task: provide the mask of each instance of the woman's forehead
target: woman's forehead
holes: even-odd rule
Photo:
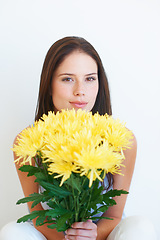
[[[61,74],[66,73],[71,74],[75,74],[79,72],[82,73],[82,72],[85,74],[89,74],[94,73],[92,74],[97,74],[98,68],[96,61],[90,56],[87,54],[83,52],[77,51],[75,51],[73,52],[65,57],[65,58],[57,68],[56,70],[56,74]]]

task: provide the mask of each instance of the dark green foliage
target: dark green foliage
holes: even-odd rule
[[[46,219],[46,215],[45,215],[47,211],[48,210],[42,210],[40,211],[33,211],[33,212],[29,214],[24,216],[24,217],[18,219],[17,222],[17,223],[24,222],[28,220],[32,220],[37,217],[45,217]]]
[[[29,197],[23,198],[19,200],[18,200],[16,204],[26,203],[29,202],[33,201],[32,206],[32,208],[38,204],[38,203],[42,202],[46,202],[50,199],[50,195],[49,197],[46,191],[40,194],[38,193],[30,194]]]
[[[95,220],[98,219],[110,219],[106,217],[94,217],[94,215],[98,213],[107,211],[109,207],[114,205],[117,203],[112,198],[116,196],[120,196],[122,194],[128,194],[128,192],[121,190],[111,190],[105,193],[104,194],[105,190],[103,186],[99,187],[99,180],[94,181],[91,187],[89,187],[89,179],[85,176],[81,176],[78,174],[72,173],[69,179],[65,181],[61,187],[59,186],[61,179],[59,178],[54,179],[54,175],[49,175],[46,169],[44,163],[42,167],[24,166],[19,169],[24,172],[28,172],[28,176],[35,176],[38,183],[44,188],[44,191],[40,193],[34,193],[25,198],[20,199],[17,204],[32,202],[32,208],[38,204],[42,202],[46,202],[51,209],[39,211],[35,211],[19,219],[18,222],[24,222],[28,220],[32,220],[36,217],[36,225],[40,225],[47,224],[48,227],[52,229],[56,228],[58,232],[59,231],[64,231],[71,227],[72,223],[79,221],[87,221],[87,219]],[[97,204],[101,204],[98,208]]]
[[[24,165],[18,169],[23,172],[28,172],[28,175],[26,176],[32,176],[36,173],[39,172],[39,168],[29,165]]]

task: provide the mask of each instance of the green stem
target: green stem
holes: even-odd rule
[[[84,222],[82,221],[86,220],[86,215],[85,217],[87,210],[88,212],[88,207],[89,207],[92,194],[93,188],[93,186],[91,192],[92,193],[90,193],[87,205],[88,206],[84,209],[81,221]]]
[[[35,155],[34,159],[36,167],[41,171],[41,169],[38,163],[36,156]]]
[[[74,189],[75,188],[71,187],[72,189],[72,191],[74,203],[75,218],[75,222],[78,222],[79,218],[78,220],[79,214],[79,207],[77,201],[79,196],[76,196],[75,193]],[[71,173],[71,182],[73,183],[73,178]],[[71,185],[73,186],[73,184]]]
[[[42,163],[44,171],[45,174],[48,181],[49,182],[48,172],[47,171],[47,167],[45,163]]]
[[[82,188],[87,179],[87,177],[84,177],[82,184]]]
[[[37,158],[38,156],[38,158],[42,158],[40,157],[42,156],[40,150],[37,154],[37,157],[35,157],[34,156],[35,163],[37,167],[42,173],[45,173],[45,175],[49,183],[49,180],[48,175],[47,168],[46,164],[41,161],[41,165],[38,163]],[[42,165],[43,167],[44,168],[41,167]],[[44,172],[43,171],[44,169]]]
[[[76,221],[77,223],[80,219],[79,218],[79,193],[76,199],[76,206],[77,212]]]

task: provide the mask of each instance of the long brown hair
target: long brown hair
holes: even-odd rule
[[[110,115],[112,114],[111,102],[110,95],[108,80],[101,60],[97,52],[91,44],[83,38],[72,36],[74,37],[66,37],[61,39],[57,41],[51,46],[46,55],[42,70],[41,77],[37,107],[36,109],[35,120],[39,120],[43,114],[47,114],[49,110],[50,111],[54,111],[54,107],[51,94],[51,86],[53,75],[58,67],[68,55],[77,50],[78,50],[87,54],[95,60],[97,64],[98,68],[99,89],[95,104],[92,110],[93,114],[97,112],[101,115],[106,113]],[[112,182],[112,178],[109,173],[107,176],[110,188]]]

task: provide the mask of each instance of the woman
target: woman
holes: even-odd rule
[[[44,113],[48,114],[48,111],[60,111],[63,109],[78,109],[80,108],[94,113],[98,111],[100,115],[107,113],[110,115],[112,114],[109,88],[107,78],[102,63],[98,54],[91,44],[82,38],[74,37],[66,37],[53,44],[47,53],[42,70],[38,101],[35,120],[38,120]],[[1,232],[0,239],[7,240],[12,239],[25,239],[29,240],[32,239],[37,240],[37,239],[60,240],[65,239],[74,240],[78,239],[83,240],[91,239],[103,240],[107,239],[109,240],[124,239],[122,240],[139,239],[155,239],[152,226],[148,221],[137,217],[131,217],[121,221],[123,212],[127,196],[125,195],[115,198],[117,205],[110,207],[108,211],[103,213],[103,216],[111,217],[113,220],[102,219],[94,223],[90,220],[86,222],[74,223],[71,229],[68,229],[65,234],[49,228],[45,225],[37,227],[35,224],[35,220],[33,220],[33,226],[26,223],[19,224],[11,223],[4,227]],[[129,191],[131,181],[135,163],[137,146],[135,136],[131,147],[133,148],[124,151],[125,156],[124,165],[126,166],[121,169],[124,176],[119,175],[107,176],[109,185],[106,187],[112,187],[116,189],[122,189]],[[26,173],[22,173],[18,169],[20,165],[16,164],[18,174],[22,187],[25,196],[38,191],[38,184],[34,182],[35,178],[31,177],[28,178]],[[43,209],[40,203],[31,210],[31,203],[27,203],[30,211]],[[16,160],[16,155],[14,155],[14,159]],[[16,144],[16,138],[14,143]]]

